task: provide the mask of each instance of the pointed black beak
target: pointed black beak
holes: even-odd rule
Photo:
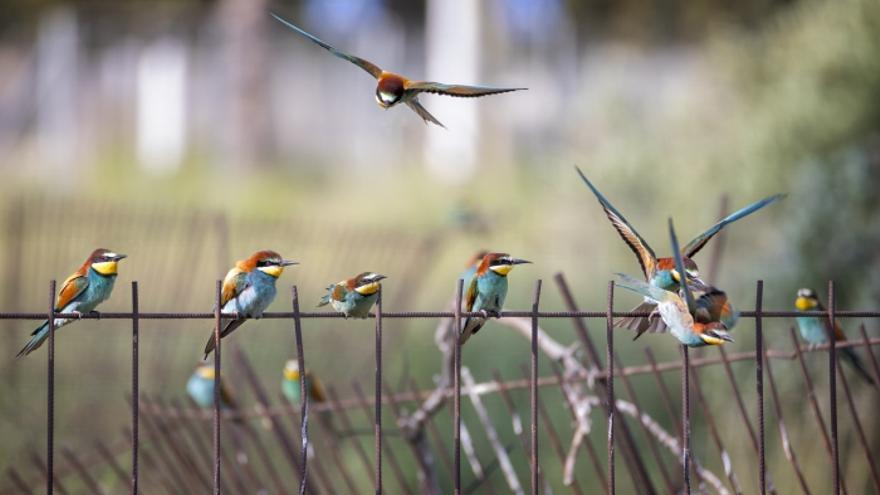
[[[527,260],[521,259],[511,258],[510,262],[511,262],[512,265],[525,264],[532,264],[532,262]]]
[[[116,257],[115,255],[114,260],[118,261],[127,257],[127,255],[125,254],[116,254]]]
[[[283,267],[295,265],[299,264],[299,262],[291,260],[282,260],[280,264]]]

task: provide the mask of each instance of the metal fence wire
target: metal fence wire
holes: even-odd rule
[[[869,338],[862,325],[860,339],[802,349],[791,329],[794,351],[764,349],[763,319],[816,316],[824,319],[832,342],[835,321],[840,318],[879,318],[880,311],[837,311],[833,281],[827,284],[827,311],[764,311],[762,280],[756,283],[754,310],[741,312],[741,317],[755,320],[755,351],[728,353],[720,347],[718,357],[695,356],[682,345],[680,361],[658,363],[646,348],[648,364],[624,366],[614,350],[613,318],[648,314],[614,311],[614,283],[608,284],[606,309],[599,311],[580,311],[562,273],[554,279],[566,306],[566,311],[540,311],[542,282],[536,282],[530,311],[502,311],[499,321],[519,325],[531,343],[525,378],[502,380],[499,373],[489,382],[476,383],[462,364],[463,349],[458,338],[452,338],[451,379],[433,389],[421,390],[413,381],[402,391],[393,391],[383,377],[383,321],[390,319],[445,319],[458,331],[465,317],[482,315],[462,311],[462,281],[458,283],[452,311],[385,311],[380,293],[372,318],[375,322],[375,385],[373,398],[368,398],[356,381],[353,386],[354,396],[342,399],[328,386],[328,402],[309,404],[305,373],[299,374],[302,402],[298,410],[288,405],[274,405],[241,350],[234,346],[232,354],[258,399],[256,409],[231,411],[221,409],[220,387],[216,387],[212,414],[194,407],[141,394],[139,387],[139,322],[143,320],[213,319],[215,326],[215,381],[220,379],[229,356],[221,350],[220,323],[237,315],[220,313],[221,281],[216,284],[216,310],[212,313],[139,312],[138,282],[131,283],[131,312],[74,315],[55,313],[56,282],[49,283],[47,313],[0,313],[0,320],[49,320],[46,375],[47,439],[45,457],[33,452],[30,459],[44,480],[46,493],[68,493],[63,484],[74,476],[92,494],[103,491],[91,469],[99,465],[137,494],[144,475],[168,493],[255,493],[254,485],[265,491],[292,492],[292,486],[281,478],[293,476],[301,493],[364,493],[356,483],[355,464],[360,463],[371,480],[375,493],[437,493],[439,465],[449,471],[454,493],[497,493],[487,473],[491,470],[503,471],[508,491],[525,494],[507,454],[513,447],[500,445],[493,422],[479,396],[496,393],[502,396],[514,425],[520,420],[509,392],[516,389],[529,390],[529,429],[514,428],[524,451],[528,451],[529,494],[544,492],[546,474],[541,468],[538,434],[542,429],[565,470],[565,484],[576,494],[601,489],[612,495],[617,489],[616,459],[620,455],[638,493],[687,492],[749,493],[733,472],[728,451],[703,397],[698,369],[709,366],[723,366],[748,438],[754,447],[759,493],[777,493],[766,464],[765,384],[768,380],[783,450],[804,493],[811,493],[787,431],[770,361],[777,359],[797,360],[802,371],[809,405],[829,459],[833,485],[818,491],[837,494],[846,489],[840,470],[837,391],[838,379],[843,389],[874,489],[880,494],[880,478],[871,443],[855,407],[850,387],[838,364],[838,348],[861,347],[867,352],[875,380],[880,384],[880,369],[873,350],[880,338]],[[131,424],[125,441],[113,445],[99,440],[91,456],[62,448],[67,470],[58,470],[55,460],[55,318],[112,319],[131,320]],[[674,416],[673,398],[660,373],[678,369],[681,374],[681,420],[674,434],[666,434],[653,419],[643,413],[629,380],[636,375],[653,375],[667,411]],[[358,409],[373,423],[374,448],[371,456],[356,442],[357,461],[342,458],[332,445],[324,458],[310,454],[309,425],[323,432],[354,431],[348,413]],[[690,445],[694,403],[698,408],[723,463],[725,482],[698,463]],[[471,458],[472,436],[461,420],[462,393],[471,400],[498,458],[485,466]],[[546,387],[558,387],[576,430],[567,454],[538,391]],[[301,370],[305,369],[302,320],[344,317],[337,313],[300,311],[298,291],[292,287],[290,312],[265,313],[263,318],[291,320]],[[585,405],[603,408],[608,419],[605,470],[582,428]],[[827,425],[804,361],[804,352],[826,351],[828,356]],[[731,362],[755,361],[757,404],[752,418],[731,369]],[[570,319],[579,343],[578,350],[552,348],[555,342],[539,326],[542,319]],[[383,407],[388,405],[413,459],[384,442]],[[451,459],[431,414],[452,399]],[[582,487],[575,476],[577,452],[584,449],[601,487]],[[38,482],[9,467],[7,493],[33,493]],[[604,319],[606,333],[604,364],[584,319]],[[253,425],[242,420],[258,420],[267,424],[284,456],[274,458]],[[660,453],[664,447],[679,452],[680,477],[669,471]],[[621,420],[623,414],[634,418],[651,449],[639,451],[631,424]],[[539,350],[549,355],[554,374],[538,376]],[[477,480],[469,486],[462,486],[462,453]],[[660,482],[650,474],[645,460],[650,454],[662,477]],[[415,488],[404,470],[414,461],[419,486]],[[629,402],[617,398],[616,381],[629,392]],[[412,401],[419,409],[405,417],[401,404]],[[128,450],[132,462],[126,471],[117,458]],[[210,416],[212,448],[206,445],[204,428]],[[387,487],[384,465],[390,466],[395,487]],[[575,387],[588,384],[593,395],[578,394]],[[425,435],[430,435],[437,449],[426,452]],[[249,449],[260,461],[241,459]],[[292,432],[285,423],[287,417],[296,420]],[[668,345],[669,338],[656,345]]]

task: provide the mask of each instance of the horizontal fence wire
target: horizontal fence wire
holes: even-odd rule
[[[380,294],[376,312],[368,316],[375,319],[375,396],[371,398],[359,393],[355,399],[340,399],[333,394],[330,402],[309,404],[304,371],[299,388],[304,401],[299,412],[289,405],[271,405],[263,392],[258,409],[230,411],[221,407],[220,387],[215,387],[213,408],[209,411],[177,405],[168,406],[164,401],[141,399],[138,387],[140,320],[214,320],[214,372],[218,384],[221,377],[221,322],[243,319],[238,313],[221,313],[221,284],[217,283],[215,312],[139,312],[138,282],[131,282],[132,312],[70,314],[57,312],[54,303],[56,291],[55,281],[50,282],[50,307],[47,313],[0,312],[0,320],[48,320],[47,387],[47,450],[45,464],[36,456],[34,462],[45,475],[47,494],[57,488],[63,492],[54,464],[55,322],[61,319],[99,319],[130,320],[132,325],[131,428],[126,430],[131,457],[131,476],[124,476],[106,445],[101,447],[101,457],[130,483],[131,494],[139,492],[140,412],[156,418],[176,419],[174,423],[152,419],[144,423],[148,433],[173,454],[177,462],[168,464],[162,478],[172,476],[171,483],[183,487],[196,483],[184,466],[194,467],[188,449],[174,444],[170,437],[176,428],[191,428],[178,421],[212,420],[213,446],[213,478],[209,483],[215,495],[224,491],[223,485],[245,473],[252,480],[257,479],[250,466],[240,467],[221,447],[221,422],[229,420],[299,415],[302,449],[298,458],[289,444],[282,442],[298,472],[301,493],[305,493],[309,443],[307,426],[308,414],[373,406],[374,464],[365,459],[377,495],[383,493],[382,475],[383,451],[382,404],[390,404],[399,423],[401,401],[420,401],[434,392],[453,401],[453,492],[463,494],[461,482],[461,454],[463,439],[470,443],[470,433],[462,437],[461,408],[461,322],[464,317],[485,317],[485,313],[462,311],[462,281],[458,282],[456,302],[453,311],[384,311]],[[762,320],[766,318],[817,317],[824,321],[831,337],[837,318],[880,318],[880,310],[836,310],[833,281],[828,284],[828,309],[819,311],[763,311],[763,282],[757,281],[755,310],[739,312],[741,317],[756,321],[756,350],[728,354],[721,349],[721,358],[689,357],[686,348],[683,360],[632,366],[615,366],[613,318],[650,316],[650,312],[614,311],[614,283],[609,283],[606,311],[579,311],[563,283],[561,287],[570,311],[538,311],[542,283],[538,280],[531,311],[502,311],[497,318],[523,318],[530,321],[531,365],[526,379],[469,384],[464,390],[471,394],[500,393],[506,397],[511,389],[529,389],[531,413],[529,455],[532,494],[540,491],[541,470],[538,452],[539,387],[564,385],[603,380],[604,387],[598,403],[604,406],[608,421],[608,467],[606,492],[614,494],[616,485],[614,458],[617,441],[621,442],[624,460],[637,466],[632,482],[647,493],[656,493],[624,422],[620,421],[624,440],[615,439],[618,401],[614,393],[614,378],[652,373],[658,380],[661,372],[680,369],[682,374],[682,400],[681,449],[685,490],[689,492],[692,471],[702,483],[704,477],[689,450],[688,441],[691,428],[689,376],[698,368],[723,363],[729,375],[732,361],[756,361],[758,434],[753,438],[758,456],[759,492],[776,492],[766,468],[763,378],[770,359],[798,360],[807,378],[802,355],[808,352],[828,351],[829,377],[830,438],[825,438],[832,462],[833,492],[839,493],[843,483],[839,467],[837,400],[836,394],[838,349],[866,347],[876,371],[876,358],[870,347],[880,344],[880,339],[870,339],[862,328],[862,339],[830,345],[814,345],[789,351],[764,349]],[[382,320],[387,319],[452,319],[453,383],[433,390],[412,390],[393,393],[382,378]],[[593,353],[594,369],[542,377],[538,373],[539,319],[572,319],[583,345]],[[305,367],[300,328],[300,319],[344,318],[344,314],[331,312],[299,312],[295,287],[292,288],[294,311],[262,314],[265,319],[293,319],[300,366]],[[606,363],[602,365],[580,318],[604,319],[606,323]],[[97,485],[85,462],[73,450],[63,449],[64,460],[87,486]],[[844,377],[840,376],[867,459],[873,459]],[[265,460],[269,460],[259,439],[230,429],[230,442],[240,449],[243,441],[252,442]],[[332,490],[320,464],[310,467],[321,472],[312,492]],[[171,462],[169,457],[143,453],[144,463]],[[8,475],[16,486],[27,485],[18,472],[10,470]],[[483,468],[471,466],[480,483],[485,482]],[[395,478],[402,487],[405,482],[394,459]],[[815,401],[812,406],[825,435],[823,420]],[[749,425],[749,418],[741,404],[743,419]],[[872,468],[873,482],[878,485],[876,469]],[[554,449],[562,459],[560,447],[554,443]],[[732,382],[737,398],[740,392]],[[351,489],[351,476],[345,477]],[[490,481],[484,488],[493,490]],[[808,382],[809,396],[814,395]]]

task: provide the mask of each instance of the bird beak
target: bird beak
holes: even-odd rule
[[[299,262],[291,260],[281,260],[283,261],[279,264],[283,267],[285,267],[299,264]]]
[[[525,264],[532,264],[532,262],[527,260],[513,258],[510,260],[512,265]]]
[[[379,281],[387,278],[387,276],[379,274],[375,274],[377,275],[373,278],[374,283]]]
[[[118,261],[127,257],[127,255],[125,254],[117,254],[114,259],[117,261]]]

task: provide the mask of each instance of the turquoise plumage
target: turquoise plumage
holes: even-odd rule
[[[57,297],[54,309],[59,313],[74,313],[79,314],[93,312],[99,304],[108,299],[112,292],[117,274],[118,261],[127,256],[113,252],[106,249],[96,249],[92,253],[78,270],[65,280]],[[18,358],[27,355],[41,346],[49,336],[48,319],[32,332],[31,338],[16,356]],[[54,325],[56,330],[76,320],[75,319],[63,318],[55,318]]]
[[[317,306],[320,307],[329,304],[338,312],[343,313],[345,317],[366,318],[377,299],[381,286],[379,282],[388,277],[374,272],[363,272],[356,276],[328,286],[327,293],[322,297]]]
[[[466,289],[463,300],[466,312],[482,312],[484,316],[476,317],[467,317],[463,323],[461,333],[459,337],[462,344],[481,329],[490,315],[498,315],[502,309],[508,290],[507,274],[518,264],[531,263],[530,261],[514,258],[505,253],[486,253],[468,281],[465,281]]]

